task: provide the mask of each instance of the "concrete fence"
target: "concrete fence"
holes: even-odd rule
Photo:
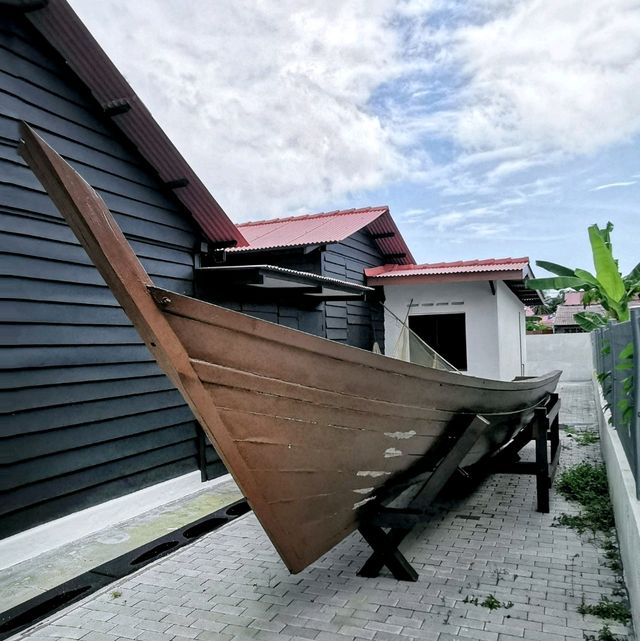
[[[584,333],[570,333],[566,334],[550,334],[526,335],[526,345],[527,361],[524,374],[533,376],[543,374],[553,369],[561,369],[563,373],[561,379],[568,382],[591,381],[593,371],[592,348],[590,334]]]

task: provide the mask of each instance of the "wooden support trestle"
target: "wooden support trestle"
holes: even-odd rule
[[[559,421],[560,400],[558,394],[552,393],[547,398],[534,412],[534,418],[520,434],[516,444],[516,439],[499,453],[495,458],[490,470],[495,473],[522,474],[536,475],[537,507],[537,512],[548,513],[550,509],[549,499],[551,486],[558,466],[560,454]],[[512,460],[518,451],[530,441],[535,441],[535,461],[531,462]]]
[[[372,578],[377,576],[385,564],[396,579],[414,581],[418,580],[418,574],[397,548],[417,523],[424,521],[425,512],[475,443],[489,423],[483,418],[476,415],[463,420],[463,425],[456,425],[455,444],[451,445],[451,440],[444,440],[440,447],[447,447],[449,451],[443,452],[443,457],[433,465],[431,473],[403,509],[382,508],[373,514],[371,520],[359,526],[359,531],[372,548],[374,552],[357,574]],[[424,474],[423,468],[418,468],[416,478],[422,478]],[[384,531],[383,527],[389,527],[388,533]]]
[[[400,551],[398,547],[416,525],[429,519],[429,508],[437,496],[486,428],[488,423],[482,416],[473,416],[462,420],[440,445],[440,455],[421,465],[417,465],[412,478],[404,478],[393,487],[405,490],[412,485],[419,487],[401,507],[397,506],[398,500],[390,507],[379,506],[359,528],[360,533],[374,551],[357,574],[361,576],[375,578],[385,565],[397,580],[416,581],[419,575]],[[484,465],[491,472],[536,475],[537,511],[549,513],[549,492],[560,457],[559,420],[560,399],[557,394],[549,394],[543,403],[534,410],[532,419],[512,440]],[[516,461],[518,452],[531,441],[535,441],[535,462]],[[429,473],[425,475],[425,466],[429,466]]]

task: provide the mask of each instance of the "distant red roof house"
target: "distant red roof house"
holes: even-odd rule
[[[406,265],[414,262],[413,256],[391,216],[387,206],[343,210],[244,223],[237,225],[249,245],[232,248],[232,252],[250,252],[336,243],[340,242],[364,228],[369,232],[387,261],[396,265]]]
[[[584,306],[581,304],[572,304],[568,305],[559,305],[557,308],[554,320],[554,327],[561,331],[570,331],[569,327],[578,329],[578,324],[574,318],[576,313],[583,312],[589,312],[603,315],[606,313],[603,307],[599,304],[595,304]]]
[[[367,284],[372,286],[383,285],[397,285],[409,283],[441,283],[479,281],[491,281],[500,280],[504,282],[524,304],[539,304],[541,300],[539,293],[526,287],[525,281],[533,276],[529,263],[529,257],[523,257],[434,263],[430,264],[392,265],[388,264],[383,266],[366,269]]]
[[[575,314],[582,312],[589,312],[607,316],[606,312],[600,304],[591,304],[586,306],[582,303],[584,294],[581,290],[576,292],[565,292],[564,297],[564,303],[558,306],[556,312],[554,322],[554,328],[556,333],[577,332],[582,331],[575,319]],[[630,308],[640,307],[640,300],[631,300],[628,304]]]
[[[563,305],[581,305],[583,300],[584,292],[580,291],[576,291],[572,292],[564,292],[564,298]]]

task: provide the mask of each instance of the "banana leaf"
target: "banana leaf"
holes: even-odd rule
[[[584,280],[573,276],[555,276],[557,277],[528,279],[526,282],[528,288],[536,290],[551,289],[576,288],[583,288],[585,284]]]
[[[617,264],[612,255],[610,243],[607,243],[603,237],[604,230],[600,230],[596,225],[591,225],[588,230],[592,249],[594,264],[596,271],[596,277],[601,289],[610,300],[617,301],[621,301],[626,292],[626,288],[619,272]]]
[[[607,324],[607,320],[603,315],[593,312],[589,312],[585,311],[574,314],[574,319],[580,328],[586,332],[590,332]]]
[[[540,261],[536,261],[536,265],[554,274],[561,276],[574,276],[574,270],[569,268],[552,262],[538,260]]]

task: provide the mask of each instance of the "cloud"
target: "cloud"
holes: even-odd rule
[[[625,187],[635,185],[639,181],[632,181],[616,182],[600,185],[588,191],[598,191],[613,188]]]
[[[398,34],[390,25],[394,4],[386,0],[358,0],[346,3],[332,0],[323,3],[293,0],[267,3],[249,0],[212,3],[171,0],[157,1],[153,5],[117,0],[99,3],[89,0],[71,0],[74,7],[183,154],[234,220],[275,215],[332,202],[351,191],[373,189],[407,173],[412,163],[393,143],[387,125],[366,105],[376,87],[397,74],[400,46]]]
[[[478,25],[462,26],[452,36],[453,49],[451,56],[465,80],[458,94],[458,107],[447,114],[450,122],[450,134],[466,149],[485,150],[524,144],[531,150],[550,150],[571,153],[590,153],[606,145],[623,140],[640,129],[640,94],[637,90],[637,80],[640,76],[640,7],[635,0],[592,0],[586,5],[580,0],[566,0],[557,3],[544,0],[529,0],[516,5],[513,10]]]
[[[451,145],[451,158],[432,175],[447,195],[492,191],[492,185],[509,184],[535,173],[541,176],[575,157],[592,155],[614,144],[627,141],[640,132],[640,93],[636,90],[640,73],[640,5],[634,0],[593,0],[586,4],[580,0],[566,0],[556,3],[543,0],[526,0],[519,2],[484,1],[475,5],[475,11],[465,17],[461,3],[440,3],[448,6],[449,19],[435,26],[419,22],[413,25],[412,47],[419,49],[421,44],[440,64],[438,73],[421,80],[426,92],[411,94],[402,129],[412,135],[414,144],[432,144],[434,140]]]
[[[481,0],[475,4],[456,0],[326,0],[207,2],[158,0],[152,4],[123,1],[70,0],[75,9],[221,204],[236,221],[328,208],[374,190],[401,184],[428,185],[446,205],[404,215],[408,221],[459,212],[468,232],[484,235],[500,231],[490,212],[505,211],[504,198],[531,199],[561,188],[552,171],[568,158],[590,155],[640,133],[640,38],[640,7],[636,0],[563,0]],[[459,205],[471,195],[489,208],[483,212]],[[539,191],[530,186],[541,181]]]

